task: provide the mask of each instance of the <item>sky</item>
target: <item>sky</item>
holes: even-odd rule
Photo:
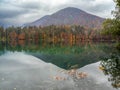
[[[105,18],[112,18],[111,11],[115,9],[115,2],[114,4],[113,0],[0,0],[0,24],[5,25],[22,25],[26,23],[29,23],[41,18],[42,17],[46,15],[49,15],[61,9],[68,7],[75,7],[85,11],[92,14]]]

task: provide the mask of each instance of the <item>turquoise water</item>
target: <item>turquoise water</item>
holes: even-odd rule
[[[114,43],[108,42],[105,43],[101,42],[83,42],[75,43],[71,45],[66,43],[59,43],[55,44],[51,43],[37,43],[33,42],[29,43],[24,41],[21,41],[21,43],[15,42],[1,42],[0,45],[0,90],[114,90],[118,89],[119,90],[120,81],[120,66],[119,53],[117,52],[116,51],[114,47]],[[85,76],[78,77],[80,72]],[[72,75],[70,74],[73,73]]]
[[[24,42],[21,46],[20,44],[16,42],[15,44],[13,43],[1,43],[0,46],[0,53],[3,54],[7,51],[16,52],[14,51],[20,52],[24,52],[28,54],[32,55],[38,58],[44,60],[42,61],[54,64],[59,67],[64,69],[79,68],[80,68],[88,64],[93,63],[100,61],[100,58],[107,55],[111,52],[112,52],[112,48],[113,44],[111,43],[99,43],[85,42],[81,42],[73,45],[69,45],[62,43],[57,44],[45,43],[38,43],[40,44],[32,43],[28,43]]]

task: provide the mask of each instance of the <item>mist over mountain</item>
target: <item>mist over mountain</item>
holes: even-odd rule
[[[104,20],[104,18],[99,17],[88,13],[84,11],[77,8],[71,7],[67,7],[69,8],[65,8],[56,12],[56,13],[51,14],[53,15],[47,15],[33,22],[26,24],[24,25],[27,26],[44,26],[55,25],[59,26],[57,25],[80,25],[85,27],[94,28],[101,28],[102,23]]]

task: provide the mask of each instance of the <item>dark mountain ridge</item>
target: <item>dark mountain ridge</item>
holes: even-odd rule
[[[58,25],[56,26],[61,25],[80,25],[85,27],[94,28],[101,28],[101,25],[104,20],[104,18],[99,17],[88,13],[84,11],[77,8],[69,7],[67,8],[65,8],[56,12],[56,13],[51,14],[53,15],[47,15],[31,23],[26,24],[25,26],[43,26]]]

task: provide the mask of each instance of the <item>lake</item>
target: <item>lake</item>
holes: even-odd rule
[[[0,43],[0,90],[120,90],[120,57],[119,52],[116,51],[114,47],[114,43],[110,42],[78,42],[70,44],[68,43],[63,42],[57,43],[39,42],[32,42],[34,41],[27,42],[23,40],[19,40],[21,41],[1,42]]]

